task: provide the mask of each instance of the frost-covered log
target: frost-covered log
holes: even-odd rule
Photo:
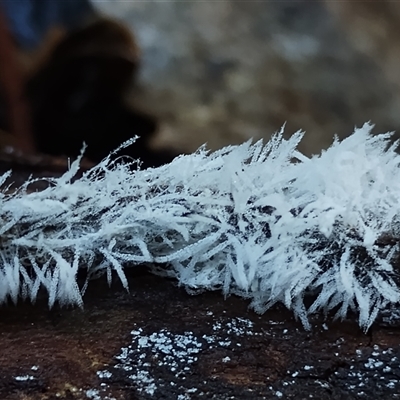
[[[77,287],[77,269],[85,269],[89,278],[105,272],[109,278],[114,270],[127,288],[124,268],[146,263],[156,266],[153,271],[174,277],[191,292],[201,290],[221,290],[226,295],[233,293],[248,298],[256,311],[261,312],[281,301],[309,328],[308,316],[314,312],[336,310],[338,317],[345,317],[349,309],[358,312],[360,326],[366,329],[373,323],[379,311],[399,301],[400,291],[397,267],[399,252],[400,222],[400,157],[389,142],[390,134],[371,136],[371,125],[367,124],[342,142],[336,140],[330,148],[319,156],[307,158],[295,149],[303,134],[298,132],[287,141],[278,133],[265,145],[261,142],[232,146],[210,154],[203,147],[193,154],[179,157],[161,168],[134,171],[127,165],[115,165],[107,159],[77,180],[72,180],[79,169],[79,159],[62,178],[50,180],[50,188],[40,192],[28,193],[29,182],[17,193],[1,195],[0,204],[0,302],[11,298],[15,303],[20,296],[34,301],[41,286],[47,290],[51,307],[55,302],[81,304],[85,287]],[[307,308],[303,300],[309,293],[314,302]],[[0,181],[4,184],[7,174]]]

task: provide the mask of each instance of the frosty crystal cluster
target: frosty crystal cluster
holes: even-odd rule
[[[174,277],[191,292],[199,290],[222,290],[224,294],[234,293],[250,299],[255,310],[261,313],[277,302],[285,303],[308,328],[308,316],[315,312],[336,309],[338,317],[345,317],[350,308],[358,312],[360,326],[367,330],[380,310],[400,300],[399,279],[395,269],[399,251],[400,209],[400,160],[389,140],[390,134],[371,136],[371,125],[366,124],[342,142],[337,141],[320,155],[308,158],[295,149],[303,136],[299,131],[286,141],[279,132],[265,145],[261,142],[230,146],[211,154],[202,148],[193,154],[179,157],[161,168],[133,171],[126,165],[115,165],[107,159],[79,179],[72,180],[79,168],[79,159],[63,177],[51,180],[51,186],[44,191],[28,193],[29,182],[18,192],[10,195],[2,194],[0,200],[1,265],[0,270],[0,301],[11,298],[15,303],[19,296],[35,300],[40,287],[47,289],[50,307],[56,302],[82,304],[83,288],[78,287],[76,278],[79,267],[87,270],[89,278],[103,272],[110,278],[114,270],[126,288],[125,268],[145,263],[154,265],[153,271]],[[315,301],[307,309],[303,300],[309,293]]]

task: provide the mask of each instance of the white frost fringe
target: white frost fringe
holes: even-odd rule
[[[319,156],[307,158],[295,149],[303,135],[300,131],[286,141],[279,132],[265,146],[261,142],[230,146],[210,154],[203,147],[193,154],[179,157],[164,167],[133,172],[125,165],[114,165],[107,159],[79,179],[71,181],[79,169],[79,160],[73,163],[69,172],[60,178],[51,180],[51,187],[41,192],[27,193],[28,182],[17,194],[0,194],[0,303],[20,297],[35,300],[40,287],[47,289],[50,307],[56,302],[82,304],[83,288],[79,288],[76,279],[78,268],[87,268],[89,278],[105,272],[110,280],[112,270],[116,271],[124,286],[128,285],[122,268],[143,263],[166,264],[162,272],[174,277],[190,291],[221,289],[225,295],[234,293],[250,299],[255,310],[261,313],[277,302],[283,302],[309,328],[308,316],[318,311],[337,310],[337,317],[344,318],[350,309],[358,312],[360,326],[367,330],[382,309],[400,300],[399,277],[395,270],[399,249],[400,221],[400,157],[389,143],[390,134],[371,136],[371,125],[366,124],[342,142],[336,140],[330,148]],[[306,294],[312,294],[314,302],[306,308],[303,299]],[[0,178],[3,187],[7,174]]]

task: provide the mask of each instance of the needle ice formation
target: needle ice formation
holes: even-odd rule
[[[83,289],[78,286],[76,278],[79,267],[86,269],[89,277],[104,272],[110,280],[114,270],[127,288],[124,269],[145,263],[163,264],[162,273],[174,277],[191,292],[220,289],[226,295],[233,293],[251,299],[251,306],[261,313],[279,301],[291,309],[307,329],[309,314],[335,310],[338,317],[344,318],[350,310],[357,311],[361,328],[368,329],[380,311],[400,300],[399,279],[396,270],[399,253],[400,209],[400,156],[395,152],[397,144],[390,144],[390,134],[371,135],[372,125],[366,124],[343,141],[335,140],[331,147],[317,156],[306,158],[296,148],[304,133],[298,132],[286,141],[279,132],[266,144],[249,142],[210,153],[203,147],[193,154],[178,157],[169,164],[158,168],[133,171],[126,165],[115,165],[107,159],[79,179],[72,180],[79,168],[79,159],[60,179],[52,179],[50,187],[44,191],[30,193],[24,188],[13,194],[0,194],[1,265],[0,270],[0,301],[28,298],[34,301],[40,287],[47,289],[50,307],[56,302],[82,304]],[[304,297],[310,293],[315,300],[306,308]]]

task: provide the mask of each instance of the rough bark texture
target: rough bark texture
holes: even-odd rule
[[[173,282],[133,269],[129,275],[130,293],[126,293],[117,283],[109,289],[104,279],[92,282],[86,295],[84,310],[55,308],[49,312],[44,301],[39,301],[35,306],[24,304],[3,306],[0,310],[0,397],[4,399],[84,399],[88,398],[105,399],[195,399],[199,398],[232,399],[314,398],[349,399],[397,398],[400,388],[400,350],[397,326],[376,325],[366,334],[360,332],[355,321],[332,322],[314,321],[312,332],[306,332],[284,307],[277,307],[261,316],[248,311],[246,301],[233,297],[224,300],[220,293],[206,293],[196,296],[190,296]],[[145,368],[154,379],[157,388],[154,395],[143,390],[143,380],[131,378],[140,370],[137,351],[141,347],[131,339],[130,331],[140,329],[148,336],[163,332],[170,337],[190,332],[202,346],[188,370],[184,368],[190,355],[174,369],[166,362],[159,364],[165,355],[160,349],[144,348],[143,352],[150,365]],[[121,361],[121,348],[133,345],[132,354]],[[109,371],[113,376],[105,378],[104,370]],[[217,340],[204,340],[214,335]]]

